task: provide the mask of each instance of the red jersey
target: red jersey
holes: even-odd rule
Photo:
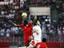
[[[44,42],[40,42],[42,43],[37,43],[36,46],[36,48],[47,48],[47,44]]]
[[[32,23],[28,23],[25,27],[24,24],[20,24],[20,26],[23,30],[24,35],[23,39],[24,37],[24,45],[30,44],[29,43],[29,37],[32,36]]]

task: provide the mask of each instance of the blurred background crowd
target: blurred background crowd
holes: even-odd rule
[[[9,22],[13,22],[12,21],[17,24],[20,24],[22,20],[23,19],[19,19],[21,18],[21,14],[24,12],[26,12],[28,16],[28,19],[31,20],[32,20],[33,24],[36,19],[39,20],[42,31],[42,38],[46,38],[48,42],[52,41],[53,42],[64,42],[64,0],[0,0],[0,40],[2,43],[2,39],[4,43],[5,41],[5,39],[12,44],[14,45],[15,43],[17,46],[17,42],[19,44],[20,44],[20,40],[22,42],[21,40],[24,40],[19,38],[22,38],[19,36],[22,36],[22,34],[20,31],[21,34],[19,34],[19,29],[21,31],[23,30],[21,30],[17,27],[16,27],[11,23]],[[29,7],[49,7],[50,9],[50,16],[48,15],[40,15],[39,17],[39,14],[36,18],[33,14],[32,16],[29,9]],[[13,30],[14,27],[15,30]],[[3,36],[4,38],[4,39],[2,38]],[[18,42],[19,40],[19,43]]]

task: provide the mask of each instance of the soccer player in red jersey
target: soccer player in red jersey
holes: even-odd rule
[[[46,42],[46,38],[42,38],[44,39],[42,41],[44,42],[40,42],[36,44],[36,48],[48,48]]]
[[[25,15],[23,14],[24,17],[23,18],[24,23],[19,24],[15,24],[15,25],[20,27],[21,28],[22,28],[24,34],[23,37],[24,41],[24,45],[27,46],[29,45],[29,39],[31,35],[32,37],[32,22],[30,21],[28,21],[28,19],[27,15]]]

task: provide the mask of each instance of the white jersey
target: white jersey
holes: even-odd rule
[[[39,25],[35,25],[34,27],[33,25],[33,29],[32,32],[33,30],[33,35],[34,39],[32,40],[31,41],[29,44],[28,48],[33,48],[37,43],[41,42],[41,39],[42,33],[41,29]]]
[[[37,42],[41,42],[41,39],[42,33],[41,29],[39,25],[35,25],[33,28],[33,34],[34,40],[37,44]]]

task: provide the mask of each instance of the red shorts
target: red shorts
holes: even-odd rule
[[[24,39],[24,45],[27,46],[29,45],[29,38],[25,36]]]

